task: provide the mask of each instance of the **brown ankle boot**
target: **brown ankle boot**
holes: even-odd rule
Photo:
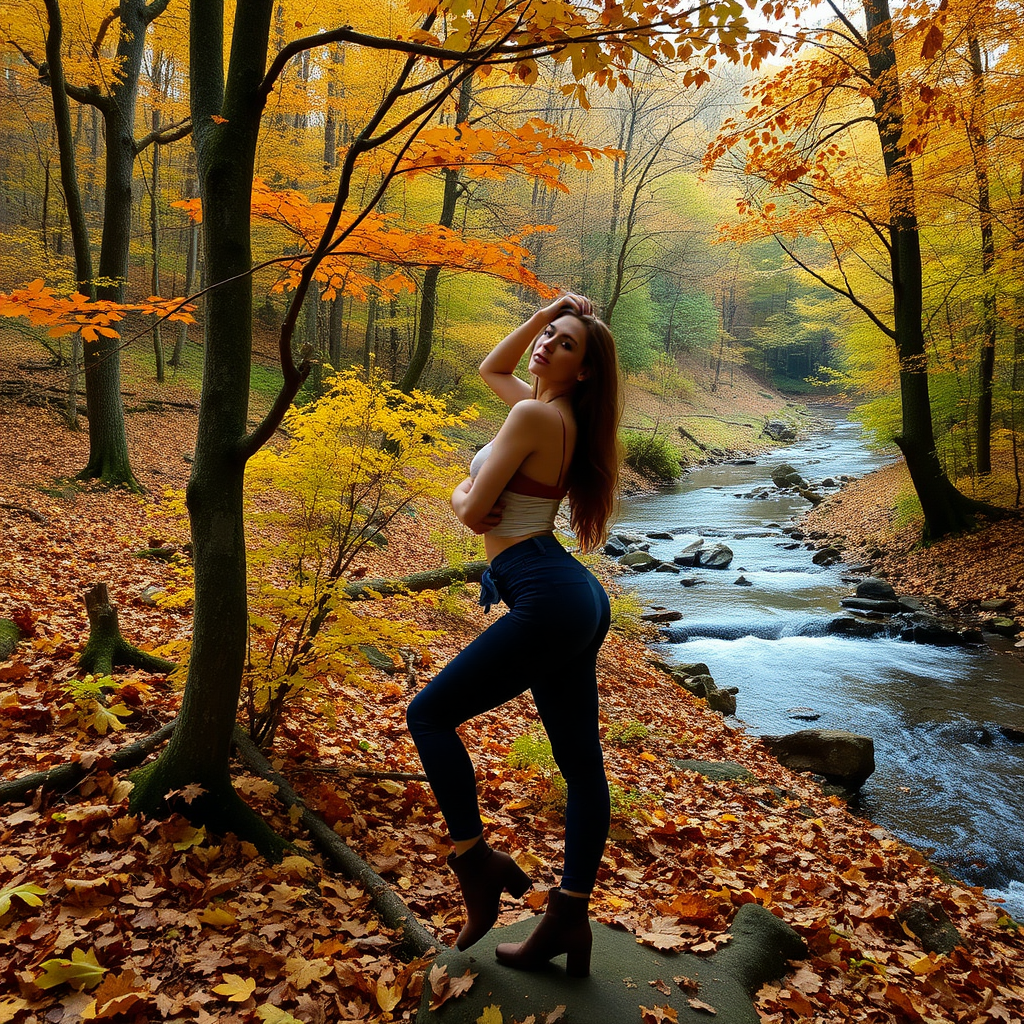
[[[483,838],[460,856],[449,855],[447,862],[458,878],[466,910],[467,920],[456,941],[457,948],[463,950],[474,944],[490,930],[497,918],[501,896],[504,891],[517,898],[522,896],[532,884],[529,878],[508,854],[491,849]]]
[[[567,954],[566,973],[574,977],[588,977],[592,942],[592,936],[588,915],[588,898],[569,895],[556,888],[550,891],[546,913],[524,943],[501,943],[496,948],[497,959],[507,966],[523,970],[536,970],[543,966],[552,958],[562,953]]]

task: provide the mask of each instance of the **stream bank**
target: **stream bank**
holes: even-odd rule
[[[1024,746],[1012,739],[1024,729],[1024,680],[1018,660],[988,647],[936,647],[885,636],[868,639],[829,632],[828,624],[843,614],[841,603],[865,576],[844,563],[815,564],[816,543],[799,528],[809,503],[796,492],[772,486],[769,470],[784,460],[816,480],[863,476],[892,463],[895,455],[866,449],[856,425],[836,416],[834,429],[758,459],[703,467],[658,494],[624,500],[616,530],[646,535],[650,556],[679,570],[641,572],[622,581],[647,603],[680,612],[682,619],[666,627],[656,652],[665,663],[707,663],[720,689],[738,687],[738,716],[754,734],[783,734],[803,727],[809,711],[816,727],[851,731],[874,738],[878,768],[860,792],[863,812],[971,883],[985,886],[1017,916],[1024,916],[1024,873],[1017,841],[1024,818]],[[730,548],[727,569],[677,564],[697,544]],[[851,485],[830,492],[845,501]]]

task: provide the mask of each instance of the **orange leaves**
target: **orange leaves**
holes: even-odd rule
[[[437,267],[485,274],[531,288],[542,295],[553,294],[524,264],[530,257],[521,235],[546,228],[524,228],[518,236],[493,239],[474,238],[436,224],[403,225],[396,215],[369,213],[357,223],[355,214],[344,213],[337,229],[342,240],[317,269],[316,280],[324,285],[326,298],[344,292],[364,299],[372,290],[388,297],[416,289],[413,279],[400,268],[379,282],[368,273],[369,262],[385,263],[399,268]],[[311,203],[297,191],[272,189],[257,178],[253,188],[253,215],[283,224],[311,242],[320,236],[331,210],[330,203]],[[297,259],[277,289],[297,286],[303,263]]]
[[[441,126],[421,132],[406,158],[399,167],[399,173],[415,174],[443,167],[457,168],[469,177],[500,180],[513,173],[539,179],[547,186],[565,192],[570,190],[560,179],[561,168],[566,164],[583,171],[592,169],[594,160],[602,157],[613,158],[620,153],[611,147],[596,147],[585,145],[572,135],[559,133],[557,127],[535,116],[515,130],[494,129],[463,124],[456,127]],[[563,92],[575,90],[576,85],[563,87]]]
[[[20,289],[7,293],[0,293],[0,317],[24,318],[34,325],[47,328],[51,337],[80,332],[84,341],[93,343],[101,337],[116,338],[120,335],[111,325],[118,322],[131,310],[176,321],[191,323],[193,306],[184,305],[179,299],[164,300],[154,296],[140,303],[117,303],[109,301],[91,301],[79,292],[64,297],[39,279]]]
[[[464,995],[470,990],[477,975],[472,973],[467,969],[464,974],[456,978],[449,977],[446,967],[435,964],[430,969],[427,980],[431,988],[431,994],[430,1011],[436,1010],[449,1000]]]

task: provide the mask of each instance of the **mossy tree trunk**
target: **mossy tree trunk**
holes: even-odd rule
[[[206,303],[203,386],[195,457],[186,497],[191,522],[195,572],[194,637],[178,727],[160,759],[135,775],[132,808],[152,813],[165,807],[165,794],[189,784],[199,784],[205,793],[188,807],[189,818],[249,838],[268,855],[282,848],[273,833],[240,801],[231,785],[229,759],[245,654],[247,619],[243,497],[252,331],[250,212],[256,145],[263,103],[258,90],[265,73],[273,0],[254,0],[237,8],[226,79],[223,60],[224,0],[193,0],[190,10],[190,65],[193,132],[203,213],[202,232],[208,280],[219,283],[209,292]]]
[[[84,599],[90,623],[90,636],[79,660],[82,667],[95,675],[103,676],[110,675],[116,666],[126,665],[152,672],[171,672],[177,667],[174,663],[142,651],[127,642],[121,634],[116,607],[110,603],[107,584],[99,583],[86,592]]]
[[[868,34],[865,48],[872,82],[875,88],[872,98],[890,196],[889,246],[894,304],[893,338],[898,356],[902,417],[901,435],[895,439],[902,452],[925,517],[925,538],[931,540],[963,531],[972,523],[972,514],[987,507],[963,495],[948,478],[940,462],[935,441],[929,393],[928,361],[923,330],[923,281],[920,237],[916,212],[913,166],[906,147],[901,89],[888,0],[863,0]]]

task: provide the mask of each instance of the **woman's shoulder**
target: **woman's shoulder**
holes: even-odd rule
[[[550,425],[558,422],[561,415],[560,411],[552,404],[533,398],[529,398],[516,403],[510,410],[507,420],[522,426],[533,426],[541,428],[546,428]]]

